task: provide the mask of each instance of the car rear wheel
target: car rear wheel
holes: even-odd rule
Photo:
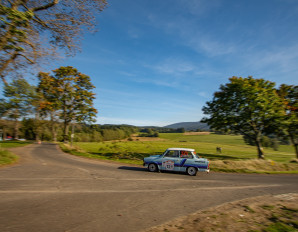
[[[197,169],[194,167],[191,167],[187,168],[187,174],[191,176],[195,176],[197,173]]]
[[[148,165],[148,170],[151,172],[157,172],[158,170],[158,168],[156,164],[152,163]]]

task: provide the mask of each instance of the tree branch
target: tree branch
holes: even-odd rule
[[[1,80],[2,80],[5,85],[9,85],[8,84],[4,76],[2,75],[0,75]]]
[[[45,10],[54,6],[59,3],[59,0],[52,0],[54,1],[46,5],[38,7],[32,9],[33,12],[42,11],[40,10]]]
[[[29,63],[34,64],[35,62],[24,55],[19,53],[15,55],[20,56],[21,56],[25,58]]]

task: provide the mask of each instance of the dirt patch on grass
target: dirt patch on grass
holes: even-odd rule
[[[122,141],[130,141],[128,140],[133,141],[164,141],[166,140],[158,137],[141,137],[137,135],[133,135],[129,138]]]
[[[278,195],[274,196],[270,195],[246,199],[225,204],[205,210],[196,212],[196,213],[174,220],[162,225],[148,229],[146,232],[165,232],[198,231],[202,232],[221,231],[225,232],[246,231],[244,232],[253,231],[257,232],[282,231],[298,231],[298,193],[291,193],[289,194]]]
[[[184,135],[208,135],[212,132],[185,132]]]
[[[289,172],[297,172],[298,174],[298,163],[294,162],[290,163],[285,163],[277,162],[270,160],[250,159],[252,160],[241,160],[237,161],[231,160],[214,160],[210,162],[210,166],[211,170],[217,171],[228,172],[251,173],[256,173],[260,172],[264,173],[285,172],[285,173]]]

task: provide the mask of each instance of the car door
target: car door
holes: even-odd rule
[[[168,150],[165,154],[162,159],[162,163],[161,170],[174,171],[180,171],[180,162],[179,151],[177,150]]]
[[[181,150],[180,153],[180,170],[181,172],[185,172],[187,168],[188,167],[192,164],[193,160],[193,155],[191,151],[187,151]]]

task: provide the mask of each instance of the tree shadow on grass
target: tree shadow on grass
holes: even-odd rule
[[[97,155],[105,157],[108,159],[126,159],[137,160],[141,160],[145,157],[148,157],[152,155],[151,153],[130,153],[132,152],[124,153],[113,153],[95,152],[90,152],[90,154],[95,155]]]
[[[141,160],[145,157],[148,157],[152,155],[151,153],[129,153],[131,152],[125,153],[112,153],[96,152],[92,152],[89,154],[96,155],[97,155],[105,157],[108,159],[126,159],[137,160]],[[201,153],[197,153],[198,156],[202,158],[206,158],[212,160],[237,160],[241,159],[239,157],[231,156],[223,154],[219,154]]]
[[[223,154],[211,154],[201,153],[197,153],[197,156],[198,154],[200,158],[206,158],[212,160],[239,160],[239,157],[230,156]]]
[[[108,153],[94,152],[87,152],[90,154],[94,155],[103,156],[107,158],[112,158],[117,154],[113,153]]]

